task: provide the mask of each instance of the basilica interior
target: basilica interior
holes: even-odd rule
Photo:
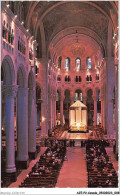
[[[2,1],[1,4],[1,187],[6,188],[68,188],[118,188],[118,81],[118,1]]]

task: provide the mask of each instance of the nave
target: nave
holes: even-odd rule
[[[79,141],[80,144],[77,146],[71,146],[69,141],[66,146],[66,141],[60,141],[56,140],[51,142],[53,146],[47,147],[41,147],[41,150],[36,159],[36,160],[31,161],[29,168],[27,170],[23,170],[21,174],[18,176],[17,181],[10,185],[9,188],[20,187],[38,187],[36,188],[44,187],[51,188],[55,187],[60,188],[64,188],[68,187],[73,188],[100,187],[118,187],[118,171],[117,162],[114,156],[111,155],[112,151],[112,147],[106,142],[102,141],[96,141],[92,140],[87,141],[85,145],[80,145],[82,141]]]
[[[82,186],[81,180],[79,178],[82,169],[81,164],[84,164],[84,172],[87,176],[85,180],[87,188],[96,187],[118,187],[118,177],[117,173],[119,150],[118,144],[119,118],[119,87],[118,82],[119,76],[118,72],[119,64],[119,24],[118,26],[119,5],[118,1],[71,1],[2,1],[1,6],[1,108],[1,185],[4,189],[13,185],[18,188],[37,187],[53,188],[63,186],[62,181],[66,178],[67,166],[71,167],[69,176],[74,178],[77,175],[78,179],[71,187]],[[63,185],[72,185],[70,177]],[[75,161],[77,169],[73,170]],[[17,179],[20,183],[15,183]],[[90,149],[87,147],[90,143]],[[105,170],[103,174],[102,168]]]

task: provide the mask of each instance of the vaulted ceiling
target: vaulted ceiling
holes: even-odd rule
[[[118,24],[118,6],[117,2],[111,1],[53,1],[36,1],[32,2],[28,2],[23,2],[24,7],[28,12],[27,16],[25,16],[26,22],[26,27],[30,29],[31,33],[34,35],[37,40],[41,51],[47,54],[49,49],[51,53],[56,47],[56,54],[61,52],[63,47],[63,43],[66,43],[66,47],[69,47],[69,45],[75,43],[76,39],[76,29],[80,40],[84,39],[84,45],[90,43],[88,47],[91,47],[91,42],[94,41],[98,44],[97,47],[100,47],[102,52],[106,49],[108,29],[108,24],[110,20],[113,28],[113,33]],[[59,46],[60,46],[58,49],[58,42],[60,43]],[[82,42],[77,41],[81,44]],[[61,47],[61,51],[60,50]]]

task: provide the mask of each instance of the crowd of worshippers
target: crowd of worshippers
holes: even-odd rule
[[[50,141],[49,137],[47,140],[47,138],[43,141],[45,142],[41,144],[43,145],[41,146],[50,147],[52,146],[54,142],[62,141],[63,145],[66,147],[75,147],[76,145],[76,143],[75,139],[67,140],[68,139],[64,140],[55,140],[55,141],[51,139]],[[81,147],[85,147],[86,145],[87,140],[80,140]]]
[[[18,187],[48,187],[50,188],[55,187],[60,170],[63,162],[66,158],[65,153],[66,155],[66,148],[63,141],[60,141],[54,140],[52,146],[48,148],[47,149],[40,157],[39,161],[36,162],[36,163],[29,174],[27,176],[23,183],[20,183],[22,184]]]
[[[91,140],[87,142],[86,149],[86,158],[87,162],[88,180],[88,187],[118,187],[118,177],[116,172],[114,168],[112,163],[109,160],[109,158],[107,154],[105,149],[106,143],[103,141],[95,141]]]

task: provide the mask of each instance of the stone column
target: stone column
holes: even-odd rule
[[[29,164],[28,149],[28,89],[26,88],[18,88],[17,103],[17,144],[18,148],[17,153],[17,157],[18,165],[22,168],[27,168]]]
[[[51,127],[51,97],[49,93],[48,96],[48,121],[49,125],[48,123],[48,128],[50,131]],[[41,113],[42,115],[42,112]]]
[[[48,135],[47,119],[47,101],[44,99],[41,106],[41,136],[43,137],[47,137]]]
[[[2,150],[2,102],[3,90],[3,81],[1,81],[1,152]]]
[[[54,117],[55,115],[54,119],[54,123],[56,127],[56,95],[54,98]]]
[[[55,128],[55,96],[53,96],[53,125]]]
[[[100,96],[101,104],[101,127],[103,127],[103,98],[104,97]]]
[[[52,127],[54,127],[54,98],[52,96],[52,118],[51,116],[52,120]]]
[[[116,156],[118,159],[118,64],[116,64],[115,67],[115,124],[116,138]]]
[[[35,91],[31,89],[29,89],[28,100],[28,150],[30,158],[35,159],[36,157],[36,122],[35,115],[36,117],[35,110],[36,110],[35,107],[36,104],[35,99]]]
[[[54,101],[52,96],[52,118],[51,116],[52,122],[52,129],[54,126]]]
[[[108,26],[108,32],[107,49],[106,66],[106,77],[107,83],[106,100],[106,107],[107,111],[106,116],[106,122],[107,132],[110,136],[113,135],[114,131],[113,124],[113,100],[112,102],[113,96],[114,83],[115,75],[114,58],[112,54],[113,41],[112,36],[112,23],[109,19]]]
[[[94,126],[98,125],[97,124],[97,101],[96,96],[93,97],[94,103]]]
[[[37,124],[37,105],[35,101],[35,125],[37,130],[38,125]]]
[[[64,98],[65,97],[61,96],[60,105],[60,121],[62,127],[63,125],[63,102]]]
[[[10,86],[11,85],[7,86],[4,86],[4,91],[6,103],[6,173],[10,174],[15,173],[11,176],[13,176],[13,181],[17,180],[16,179],[16,175],[15,174],[16,170],[15,163],[15,149],[14,126],[14,99],[16,95],[17,89],[18,87],[14,85]]]
[[[51,108],[50,106],[51,110],[51,113],[50,118],[51,128],[53,128],[52,115],[53,117],[52,113],[53,107],[52,102],[53,104],[52,98],[52,94],[51,96],[51,101],[50,99]]]
[[[104,95],[103,95],[100,97],[101,101],[101,125],[103,128],[105,133],[105,102]]]
[[[85,104],[86,106],[87,96],[86,96],[84,97],[83,98],[83,104]]]
[[[105,104],[106,108],[106,126],[107,132],[110,136],[113,135],[114,131],[113,120],[113,97],[114,81],[114,61],[113,57],[108,57],[107,59],[106,57],[107,65],[107,84],[106,99],[106,106]]]
[[[113,125],[113,102],[112,98],[109,98],[108,101],[108,107],[107,120],[108,133],[110,136],[113,135],[114,130]]]
[[[103,114],[103,126],[105,132],[105,98],[103,98],[103,112],[102,110]]]

